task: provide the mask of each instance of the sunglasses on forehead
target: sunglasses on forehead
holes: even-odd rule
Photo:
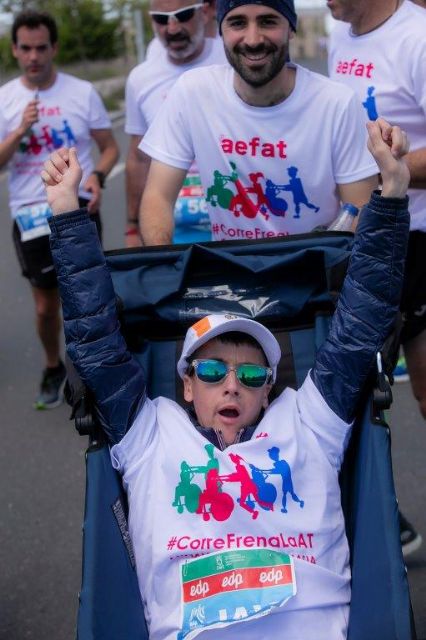
[[[198,3],[173,11],[167,12],[149,11],[149,15],[150,15],[153,21],[160,25],[167,25],[170,18],[174,19],[181,23],[187,22],[192,19],[196,10],[202,7],[204,3]]]
[[[197,378],[203,382],[209,384],[216,384],[224,380],[230,371],[234,371],[239,382],[244,386],[250,388],[259,388],[270,382],[272,377],[272,372],[271,368],[264,366],[255,364],[245,363],[232,367],[220,360],[210,359],[194,359],[190,365],[189,374],[193,370]]]

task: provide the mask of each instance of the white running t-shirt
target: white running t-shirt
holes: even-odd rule
[[[222,64],[226,61],[222,40],[215,38],[206,38],[203,50],[199,57],[187,64],[175,64],[170,61],[164,48],[158,39],[154,39],[156,55],[150,55],[148,59],[134,68],[129,75],[126,84],[126,115],[125,130],[127,134],[143,136],[157,114],[169,91],[182,74],[191,69],[217,64]]]
[[[12,217],[15,217],[17,210],[21,207],[46,201],[46,193],[40,175],[44,163],[56,148],[76,146],[80,163],[83,171],[82,186],[94,169],[94,163],[91,156],[92,145],[91,130],[111,128],[111,122],[101,99],[91,83],[63,73],[58,73],[55,83],[48,89],[39,91],[39,121],[33,125],[28,133],[22,140],[19,147],[9,162],[9,194]],[[25,107],[35,97],[35,93],[24,86],[20,78],[17,78],[0,87],[0,141],[20,125]],[[90,198],[91,194],[80,187],[79,195],[84,198]]]
[[[378,117],[383,117],[394,125],[398,125],[407,132],[410,143],[410,150],[426,149],[426,10],[407,0],[401,6],[382,26],[364,35],[357,36],[353,35],[349,25],[345,23],[337,23],[331,34],[329,48],[329,72],[331,78],[353,88],[361,101],[366,119],[374,120]],[[409,207],[411,218],[410,230],[420,230],[426,233],[426,189],[410,189],[408,193],[410,200]]]
[[[129,503],[129,526],[135,554],[139,583],[151,637],[160,640],[219,638],[223,640],[275,640],[280,637],[290,640],[342,640],[346,638],[350,595],[349,553],[342,511],[338,475],[351,428],[327,406],[309,375],[298,393],[288,388],[268,408],[250,440],[229,446],[223,452],[216,448],[197,431],[185,411],[174,402],[161,397],[151,403],[148,399],[128,433],[111,451],[112,465],[121,472]]]
[[[189,71],[176,82],[160,112],[142,141],[140,148],[154,159],[177,168],[188,169],[195,157],[208,206],[214,240],[262,238],[308,232],[320,225],[328,225],[337,215],[340,204],[335,185],[351,183],[378,173],[377,165],[366,148],[366,134],[361,106],[352,90],[296,65],[296,83],[292,94],[278,105],[270,107],[253,107],[242,101],[233,88],[234,71],[227,65]]]

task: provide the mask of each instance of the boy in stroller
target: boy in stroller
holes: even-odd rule
[[[275,378],[281,350],[273,335],[258,322],[225,314],[207,316],[188,329],[177,371],[183,380],[185,400],[193,406],[187,411],[162,396],[152,401],[146,397],[143,371],[128,351],[119,330],[113,288],[98,241],[85,211],[77,210],[76,190],[81,174],[74,149],[53,153],[42,174],[53,213],[51,243],[62,297],[68,352],[83,381],[95,394],[98,414],[110,440],[113,465],[121,472],[129,503],[129,524],[147,619],[151,637],[168,639],[200,637],[272,639],[280,633],[293,640],[345,639],[350,598],[349,555],[340,500],[338,475],[358,401],[377,354],[393,324],[399,301],[409,222],[405,193],[410,179],[403,158],[407,148],[405,134],[381,120],[369,124],[369,145],[382,173],[383,194],[373,193],[361,219],[351,261],[327,341],[319,351],[314,366],[299,391],[287,389],[268,407],[268,395]],[[269,491],[252,470],[270,468],[272,451],[274,473],[268,472]],[[283,509],[284,490],[293,498]]]

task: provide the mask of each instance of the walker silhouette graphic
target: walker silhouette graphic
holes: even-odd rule
[[[367,90],[367,96],[366,100],[362,104],[367,112],[368,118],[373,121],[377,120],[379,116],[378,112],[377,112],[375,96],[373,94],[375,90],[375,86],[370,86]]]
[[[293,500],[299,504],[302,509],[304,506],[304,501],[299,498],[294,491],[291,470],[289,464],[283,459],[279,460],[280,450],[278,447],[271,447],[268,451],[269,456],[273,462],[273,468],[268,470],[264,470],[265,473],[270,474],[276,474],[281,476],[282,480],[282,504],[281,513],[287,513],[287,493],[289,493]]]
[[[288,210],[288,202],[280,194],[284,192],[291,192],[293,199],[295,212],[293,218],[301,218],[301,205],[318,212],[320,208],[309,201],[304,189],[302,181],[298,176],[298,168],[293,166],[287,169],[289,180],[288,184],[276,184],[270,179],[265,177],[262,172],[253,172],[248,175],[251,185],[246,187],[239,178],[236,164],[231,161],[230,166],[232,171],[230,175],[226,175],[215,169],[213,175],[213,185],[208,187],[206,199],[212,207],[220,207],[233,213],[235,217],[241,216],[252,219],[261,214],[267,221],[270,216],[285,217]],[[229,189],[228,185],[235,185],[236,193]]]
[[[293,166],[287,169],[290,180],[288,185],[282,185],[281,188],[286,191],[290,191],[292,193],[295,207],[295,213],[292,218],[300,218],[300,205],[304,204],[307,208],[312,209],[316,212],[319,212],[319,207],[309,202],[304,190],[304,188],[301,179],[297,177],[298,169]]]
[[[240,455],[230,452],[229,457],[236,469],[230,473],[224,474],[219,474],[219,461],[215,456],[215,446],[209,443],[204,447],[208,457],[207,462],[202,465],[189,465],[187,461],[182,461],[180,467],[180,479],[175,489],[174,499],[172,504],[180,515],[185,511],[199,515],[206,521],[212,518],[218,521],[223,521],[229,518],[234,510],[235,506],[234,498],[228,493],[223,490],[223,485],[227,483],[240,485],[239,490],[240,496],[235,500],[241,508],[249,513],[254,520],[259,516],[258,506],[265,511],[272,511],[278,498],[277,488],[267,480],[270,475],[280,475],[282,480],[281,513],[287,513],[287,493],[303,509],[304,501],[299,498],[294,491],[290,466],[284,459],[280,459],[280,451],[278,447],[273,447],[268,450],[269,457],[273,462],[273,467],[269,469],[261,469],[247,462]],[[204,476],[204,489],[193,481],[196,475]]]
[[[65,144],[69,146],[75,145],[77,141],[71,128],[67,120],[63,119],[63,129],[59,130],[44,124],[39,131],[31,128],[26,136],[22,140],[19,146],[20,153],[31,155],[39,155],[43,149],[51,151],[61,147]]]

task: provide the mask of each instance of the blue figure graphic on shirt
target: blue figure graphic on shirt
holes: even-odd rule
[[[287,494],[288,492],[294,501],[299,503],[300,508],[304,508],[304,501],[299,498],[294,491],[290,465],[283,459],[280,460],[280,449],[273,445],[268,451],[269,456],[273,462],[273,466],[272,469],[264,470],[265,473],[280,475],[282,480],[282,504],[281,513],[287,513]]]
[[[252,464],[249,464],[251,471],[252,480],[256,484],[258,491],[258,496],[262,502],[259,503],[262,508],[265,509],[271,510],[271,506],[265,507],[263,503],[268,503],[271,505],[276,502],[277,495],[277,491],[275,487],[271,482],[267,482],[268,476],[268,472],[262,470]]]
[[[67,144],[71,145],[71,146],[75,144],[76,140],[71,128],[66,119],[64,119],[63,122],[64,127],[61,132],[65,134],[67,138]]]
[[[54,149],[61,148],[64,144],[63,140],[60,136],[58,132],[55,128],[51,128],[51,136],[53,141]]]
[[[302,204],[316,212],[319,212],[319,207],[309,202],[304,190],[304,188],[301,179],[297,175],[299,170],[293,166],[287,169],[288,174],[290,179],[288,185],[279,185],[279,188],[292,193],[295,207],[295,213],[292,218],[300,218],[300,205]]]
[[[273,183],[270,179],[266,180],[265,196],[268,203],[269,209],[272,214],[279,217],[285,217],[286,212],[288,208],[288,205],[285,199],[278,197],[279,192],[283,190],[281,186]]]
[[[371,86],[367,90],[367,98],[362,104],[366,110],[369,118],[372,122],[373,121],[377,120],[379,116],[376,107],[376,102],[375,97],[373,94],[375,90],[375,87]]]

